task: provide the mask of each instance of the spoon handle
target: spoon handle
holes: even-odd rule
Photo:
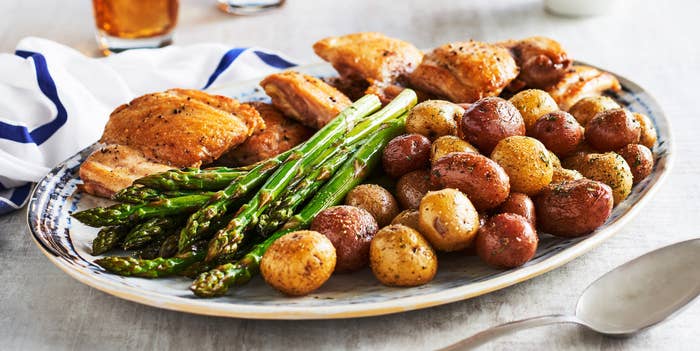
[[[483,344],[491,340],[516,331],[552,324],[563,323],[569,323],[582,324],[582,322],[574,316],[566,315],[557,314],[553,315],[534,317],[510,322],[489,328],[460,341],[439,350],[441,351],[458,350],[466,350],[474,348]]]

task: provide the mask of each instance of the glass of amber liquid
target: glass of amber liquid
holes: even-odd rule
[[[172,43],[172,31],[177,21],[179,0],[93,0],[93,4],[97,31],[96,35],[99,47],[105,55],[130,49],[139,48],[153,48],[166,46]]]

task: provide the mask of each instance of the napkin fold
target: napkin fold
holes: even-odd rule
[[[167,48],[133,50],[103,58],[90,58],[71,48],[45,39],[30,37],[20,41],[14,54],[0,54],[0,215],[23,207],[28,200],[33,182],[40,180],[51,168],[98,140],[112,110],[138,96],[175,87],[197,89],[205,89],[216,83],[253,79],[297,65],[293,61],[278,53],[254,47],[229,47],[217,44],[201,44],[183,47],[172,46]]]

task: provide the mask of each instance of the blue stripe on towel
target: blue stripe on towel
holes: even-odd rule
[[[271,54],[260,51],[254,51],[255,54],[264,62],[268,65],[280,69],[284,69],[292,67],[297,66],[297,64],[290,62],[275,54]]]
[[[28,182],[28,184],[15,188],[14,189],[9,199],[0,197],[0,215],[12,212],[23,205],[29,196],[31,190],[32,184]]]
[[[33,143],[40,145],[46,141],[67,122],[67,111],[59,99],[56,86],[49,72],[45,58],[42,54],[26,51],[18,50],[15,54],[26,59],[30,57],[33,59],[37,77],[37,81],[41,91],[55,106],[57,110],[57,115],[55,119],[31,131],[24,126],[19,126],[6,123],[0,122],[0,138],[6,139],[21,143]]]
[[[224,54],[214,72],[210,76],[206,84],[202,89],[207,89],[218,77],[222,73],[244,52],[249,48],[235,48],[228,51]]]

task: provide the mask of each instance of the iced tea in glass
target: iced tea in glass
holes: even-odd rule
[[[93,4],[97,31],[97,40],[101,50],[106,54],[136,48],[149,48],[166,46],[172,43],[172,31],[177,23],[179,0],[93,0]]]

